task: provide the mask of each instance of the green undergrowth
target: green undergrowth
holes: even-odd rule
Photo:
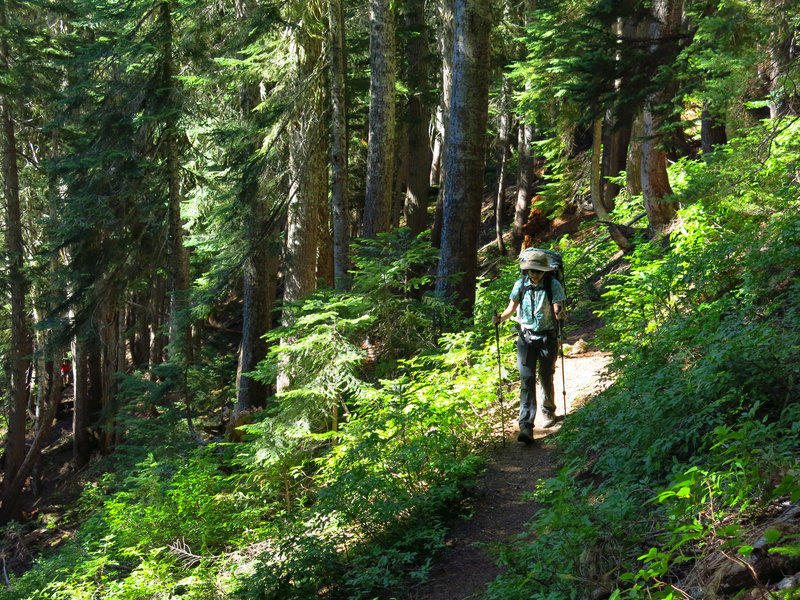
[[[428,243],[402,229],[359,245],[351,292],[321,290],[291,308],[288,324],[273,332],[272,340],[292,340],[278,345],[254,375],[269,382],[282,372],[292,383],[264,409],[248,414],[241,441],[217,442],[198,447],[187,434],[180,408],[162,404],[157,418],[143,410],[125,424],[125,442],[103,464],[107,472],[87,486],[72,514],[82,524],[67,542],[39,557],[35,565],[0,592],[0,599],[232,599],[371,598],[416,585],[427,577],[434,552],[443,546],[446,521],[457,514],[463,488],[480,472],[485,451],[495,442],[495,427],[500,418],[496,396],[498,376],[494,332],[487,320],[516,275],[512,267],[493,282],[484,282],[478,295],[476,328],[462,323],[460,315],[428,290],[436,253]],[[128,402],[141,402],[135,388],[127,387]],[[510,339],[504,336],[504,356],[511,356]]]
[[[534,494],[543,506],[520,541],[500,553],[507,572],[490,586],[490,599],[652,598],[656,599],[732,597],[750,588],[765,587],[800,569],[784,565],[784,573],[732,584],[724,574],[737,568],[745,573],[757,539],[760,553],[797,564],[800,542],[795,524],[784,530],[767,521],[800,500],[800,232],[797,123],[792,123],[783,135],[765,140],[763,130],[751,139],[736,140],[709,161],[675,166],[676,187],[687,202],[667,249],[661,241],[639,245],[629,257],[630,269],[607,280],[604,341],[613,353],[614,384],[566,420],[557,438],[563,464],[557,477],[541,482]],[[797,598],[799,587],[770,588],[772,598]],[[755,150],[770,143],[772,154],[756,156]]]

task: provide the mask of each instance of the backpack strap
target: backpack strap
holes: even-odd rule
[[[530,302],[532,307],[534,306],[533,292],[534,288],[530,279],[527,275],[523,275],[521,279],[522,281],[522,288],[520,298],[520,302],[517,308],[517,319],[520,315],[522,302],[526,294],[531,294]],[[547,300],[550,306],[551,313],[555,320],[555,311],[552,300],[553,296],[553,277],[551,273],[545,273],[542,282]]]

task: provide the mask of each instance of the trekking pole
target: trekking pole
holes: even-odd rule
[[[563,324],[559,319],[558,323],[559,339],[559,350],[561,358],[562,384],[563,401],[564,413],[564,418],[566,418],[567,414],[566,392],[565,377],[564,363],[563,340]]]
[[[498,386],[500,403],[501,413],[501,420],[502,438],[503,448],[506,444],[505,435],[504,415],[503,388],[501,364],[501,358],[499,342],[499,323],[494,323],[495,329],[496,345],[498,365]],[[498,316],[496,308],[493,315]]]

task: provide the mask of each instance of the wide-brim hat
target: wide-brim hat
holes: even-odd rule
[[[524,271],[529,270],[545,271],[545,272],[553,270],[545,253],[540,251],[534,251],[532,252],[526,252],[520,259],[520,269]]]

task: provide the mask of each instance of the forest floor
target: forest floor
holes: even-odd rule
[[[490,452],[485,471],[475,485],[468,491],[462,519],[454,524],[448,535],[445,550],[435,559],[427,582],[403,595],[398,593],[395,597],[411,600],[461,600],[480,597],[487,585],[502,572],[496,561],[496,548],[514,543],[516,537],[526,532],[526,525],[540,508],[537,502],[526,497],[536,489],[538,481],[554,476],[557,447],[557,434],[563,414],[562,369],[560,359],[555,376],[558,424],[550,429],[541,428],[538,414],[534,433],[537,443],[529,447],[516,441],[518,398],[505,398],[505,442],[498,431],[497,447]],[[609,355],[589,347],[589,351],[564,358],[563,369],[568,413],[605,387],[609,382],[603,375]],[[578,338],[569,336],[566,341],[573,344]]]

